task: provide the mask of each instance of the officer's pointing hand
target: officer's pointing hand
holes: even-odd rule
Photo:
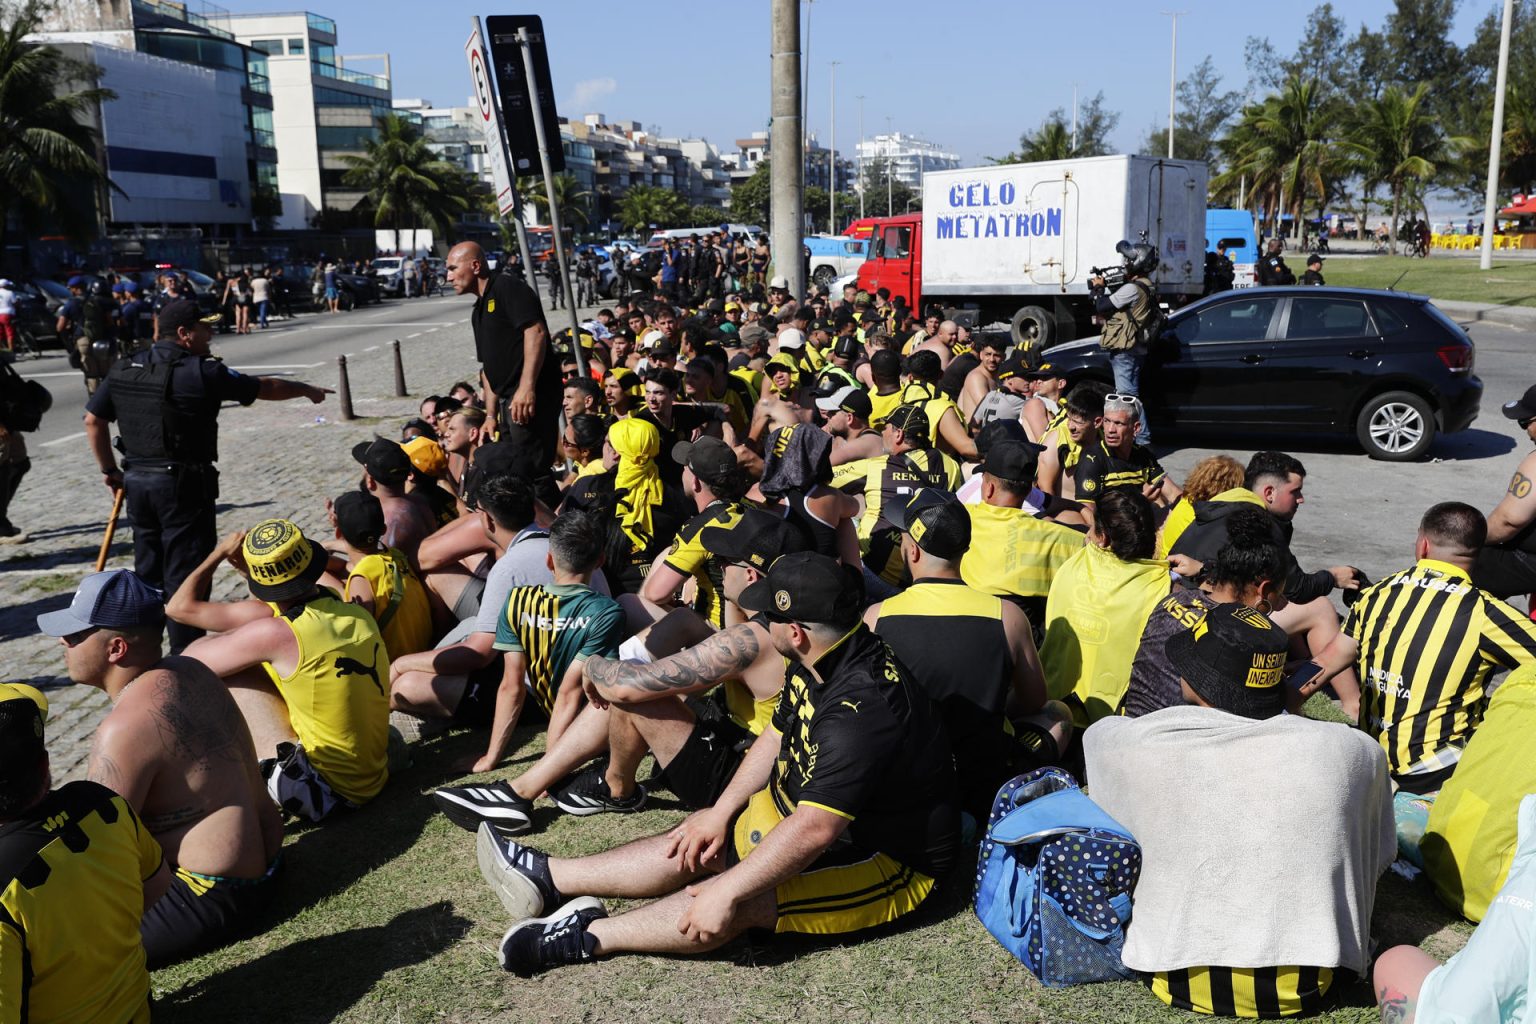
[[[323,402],[326,395],[335,393],[333,389],[323,387],[315,385],[308,385],[309,390],[307,396],[312,403],[317,404]]]

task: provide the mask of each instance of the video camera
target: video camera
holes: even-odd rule
[[[1127,277],[1125,267],[1122,265],[1109,268],[1090,267],[1090,276],[1104,279],[1104,288],[1109,291],[1115,291],[1124,284]]]

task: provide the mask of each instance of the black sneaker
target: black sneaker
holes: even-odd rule
[[[514,924],[504,935],[500,948],[500,961],[504,969],[526,977],[548,968],[594,960],[596,940],[587,930],[592,921],[607,917],[607,910],[597,898],[588,896],[570,901],[548,916],[531,918]]]
[[[504,836],[522,834],[532,829],[532,802],[518,795],[506,781],[492,783],[440,788],[432,795],[436,804],[454,824],[469,831],[477,831],[482,823],[488,823]]]
[[[630,813],[640,810],[646,802],[647,789],[638,783],[630,797],[620,799],[613,796],[606,781],[603,765],[594,765],[580,772],[564,784],[552,790],[549,794],[557,807],[569,814],[576,816],[586,816],[604,812]]]
[[[487,821],[480,826],[477,836],[477,856],[481,874],[496,894],[514,921],[521,921],[542,913],[549,907],[558,905],[562,894],[557,891],[549,874],[547,855],[499,835]]]

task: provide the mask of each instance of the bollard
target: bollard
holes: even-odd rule
[[[338,395],[341,420],[349,421],[356,418],[353,409],[346,355],[338,355],[337,360],[339,374]]]
[[[395,386],[395,397],[406,397],[408,393],[406,386],[400,343],[398,338],[391,343],[394,364]]]

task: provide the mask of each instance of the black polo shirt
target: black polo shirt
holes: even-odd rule
[[[880,852],[931,877],[942,877],[952,866],[959,844],[959,823],[954,765],[948,741],[930,700],[882,639],[861,624],[820,657],[812,670],[794,661],[786,667],[786,682],[771,724],[783,741],[768,787],[779,812],[788,816],[802,801],[848,819],[850,823],[836,844],[822,856],[832,863]]]
[[[524,331],[537,322],[547,324],[539,297],[524,281],[510,273],[494,273],[474,308],[471,318],[477,355],[492,390],[502,398],[510,398],[521,382],[524,360]],[[545,356],[535,390],[541,397],[551,389],[558,394],[560,383],[559,363],[546,343]]]
[[[250,406],[259,396],[260,378],[243,375],[212,356],[198,356],[169,341],[154,342],[148,351],[149,364],[177,361],[170,382],[170,402],[176,409],[205,422],[211,436],[208,448],[217,460],[217,413],[224,402],[235,402],[244,406]],[[118,417],[112,394],[113,375],[109,373],[86,404],[86,410],[101,419],[115,422]]]
[[[1091,445],[1084,445],[1075,472],[1076,500],[1085,504],[1095,503],[1104,493],[1115,490],[1127,490],[1139,493],[1146,484],[1160,483],[1167,475],[1149,449],[1141,445],[1134,445],[1128,458],[1123,459],[1109,449],[1102,439]]]

